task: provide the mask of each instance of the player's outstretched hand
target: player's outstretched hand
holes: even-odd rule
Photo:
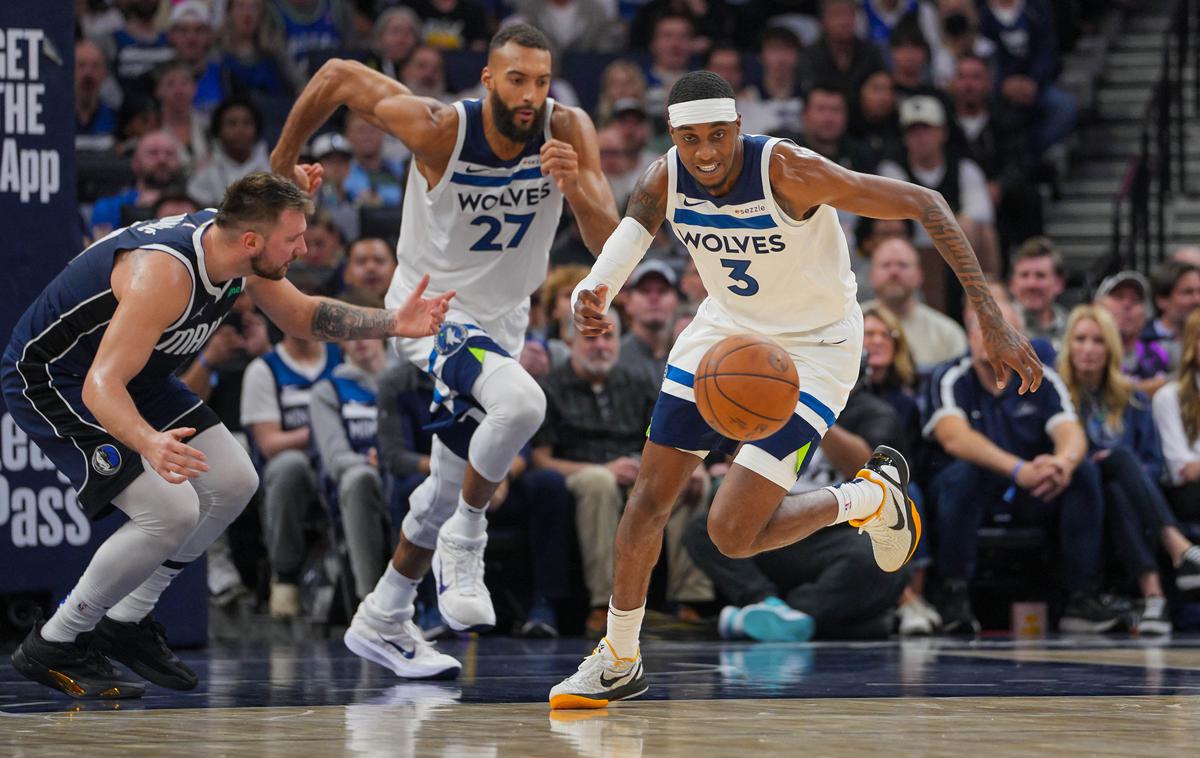
[[[560,191],[565,193],[578,182],[578,156],[573,146],[569,143],[555,139],[550,139],[543,144],[540,153],[542,173],[551,177]]]
[[[163,479],[172,484],[179,484],[204,473],[209,470],[204,453],[186,444],[182,440],[196,434],[195,428],[174,428],[154,435],[146,449],[142,451],[142,456]]]
[[[426,274],[401,307],[395,311],[391,334],[402,337],[423,337],[437,333],[445,319],[451,299],[456,295],[453,290],[432,298],[421,297],[429,284],[430,276]]]
[[[593,290],[583,289],[579,294],[574,307],[574,321],[578,332],[584,336],[597,336],[608,333],[612,328],[612,324],[606,317],[603,311],[607,301],[608,285],[600,284]]]
[[[1043,376],[1043,364],[1033,349],[1027,337],[1002,318],[997,318],[991,323],[981,325],[986,350],[1000,389],[1004,389],[1007,385],[1009,368],[1015,370],[1021,379],[1019,394],[1037,390],[1040,386]]]
[[[316,164],[299,164],[294,167],[293,180],[301,189],[311,195],[315,195],[319,189],[323,182],[324,166],[318,163]]]

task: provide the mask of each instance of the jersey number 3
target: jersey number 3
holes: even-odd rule
[[[721,259],[722,267],[729,269],[729,277],[738,283],[727,287],[732,293],[742,296],[751,296],[759,292],[759,282],[747,273],[751,261],[734,259]]]
[[[473,251],[498,252],[505,248],[515,248],[520,244],[534,218],[534,214],[515,214],[505,213],[502,221],[496,217],[484,215],[476,217],[469,223],[473,226],[481,226],[485,227],[483,234],[469,249]],[[496,240],[505,224],[515,224],[517,228],[506,245],[498,244]]]

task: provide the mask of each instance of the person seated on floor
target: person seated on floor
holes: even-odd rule
[[[1183,330],[1182,349],[1178,378],[1165,385],[1154,397],[1152,406],[1153,416],[1160,436],[1166,466],[1167,496],[1177,516],[1186,522],[1200,522],[1200,309],[1190,315]]]
[[[987,514],[1006,512],[1015,524],[1057,522],[1060,543],[1057,557],[1068,598],[1058,627],[1063,631],[1101,632],[1114,627],[1119,617],[1095,594],[1101,566],[1104,504],[1098,468],[1086,458],[1087,440],[1061,378],[1047,365],[1044,381],[1036,391],[1019,394],[1019,383],[1010,375],[998,376],[987,356],[978,317],[970,308],[964,314],[970,350],[965,357],[939,366],[931,377],[926,390],[924,435],[938,444],[951,461],[934,476],[929,492],[936,505],[936,565],[946,587],[940,610],[946,632],[973,634],[981,630],[970,605],[969,584],[976,569],[978,530]],[[1011,303],[1001,299],[997,304],[1005,318],[1017,329],[1024,327]]]
[[[1105,496],[1108,531],[1117,556],[1130,578],[1137,581],[1144,603],[1135,628],[1139,635],[1163,635],[1171,632],[1172,625],[1159,572],[1156,550],[1161,544],[1176,570],[1176,586],[1182,590],[1200,587],[1200,549],[1185,537],[1158,484],[1163,471],[1163,458],[1148,399],[1120,372],[1121,347],[1116,325],[1107,311],[1099,306],[1080,305],[1071,312],[1066,325],[1058,368],[1087,433],[1090,458],[1098,464]]]
[[[907,569],[893,574],[880,574],[868,542],[851,528],[838,527],[820,530],[793,545],[747,558],[731,558],[721,553],[708,534],[706,514],[702,513],[689,520],[683,541],[697,567],[708,575],[720,595],[731,604],[721,611],[718,628],[723,639],[750,639],[760,641],[806,641],[815,635],[827,639],[887,638],[892,629],[892,612],[908,581]],[[837,424],[830,429],[791,492],[801,492],[853,478],[877,444],[900,446],[903,435],[899,418],[886,402],[867,391],[862,381],[851,393]]]
[[[592,609],[587,621],[588,634],[604,632],[612,586],[613,546],[628,490],[637,477],[642,450],[659,388],[646,377],[617,363],[622,348],[620,320],[615,318],[611,332],[594,337],[575,334],[571,343],[571,359],[566,365],[554,368],[539,380],[547,397],[546,417],[533,442],[531,461],[535,469],[551,469],[563,475],[574,499],[576,524],[584,575]],[[682,613],[688,604],[712,600],[712,585],[696,567],[681,545],[683,529],[690,515],[707,505],[711,484],[703,467],[699,467],[677,503],[666,528],[664,547],[668,558],[668,602],[680,604]]]

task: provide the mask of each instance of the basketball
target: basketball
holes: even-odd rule
[[[725,338],[711,347],[702,358],[697,369],[694,385],[695,400],[702,417],[715,431],[728,438],[745,441],[758,440],[769,436],[782,428],[793,414],[799,396],[799,379],[793,360],[779,344],[762,336],[747,334]]]

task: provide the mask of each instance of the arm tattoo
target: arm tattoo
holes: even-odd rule
[[[647,183],[644,176],[636,185],[628,202],[625,215],[637,221],[652,235],[657,232],[665,218],[665,212],[666,198],[664,193],[656,193],[646,187]]]
[[[947,215],[946,209],[936,204],[927,207],[922,214],[922,224],[939,252],[955,273],[982,322],[993,316],[1002,319],[979,263],[961,228],[951,215]]]
[[[392,311],[380,309],[358,307],[321,298],[314,312],[311,327],[314,338],[328,340],[339,340],[384,337],[389,335],[393,319]]]

